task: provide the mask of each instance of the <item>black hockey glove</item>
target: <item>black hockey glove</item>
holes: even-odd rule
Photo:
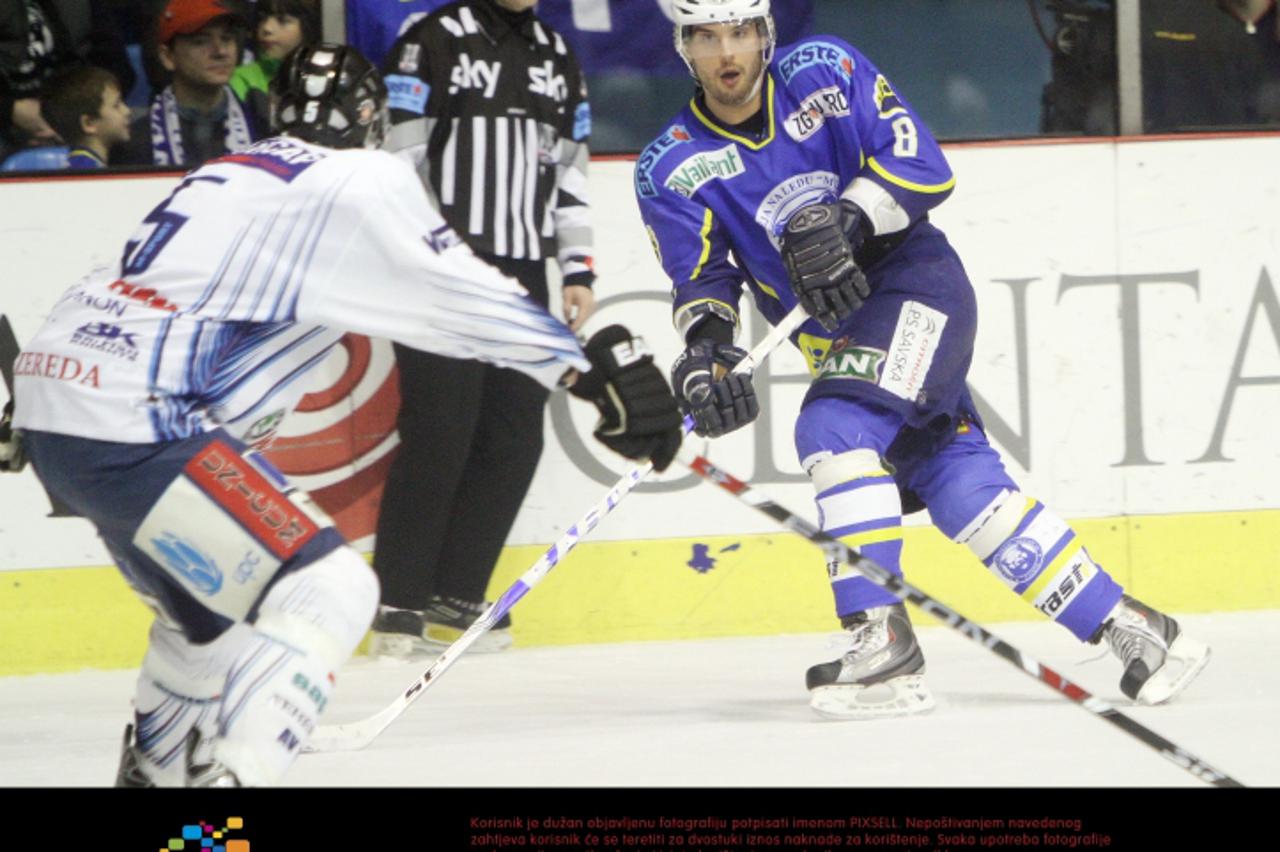
[[[593,402],[600,411],[601,419],[594,431],[594,436],[607,447],[631,459],[650,459],[658,471],[664,470],[673,460],[683,438],[682,418],[670,389],[642,339],[635,337],[622,325],[613,325],[596,332],[585,345],[584,351],[593,368],[580,376],[568,390],[574,395]]]
[[[850,234],[859,245],[865,230],[862,212],[850,202],[812,204],[802,208],[789,219],[781,238],[781,255],[789,274],[794,292],[807,312],[829,332],[834,332],[840,323],[858,309],[870,294],[868,281],[853,257],[857,246],[850,242]]]
[[[672,369],[672,383],[682,411],[693,417],[696,434],[705,437],[720,437],[752,422],[759,415],[759,408],[750,373],[729,373],[718,380],[714,377],[718,366],[730,370],[748,354],[735,346],[702,339],[691,344],[676,360]]]
[[[0,472],[19,472],[26,466],[26,460],[21,443],[21,434],[12,428],[13,403],[11,399],[5,406],[0,417]]]

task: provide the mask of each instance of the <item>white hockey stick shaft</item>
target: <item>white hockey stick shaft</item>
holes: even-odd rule
[[[650,461],[632,467],[597,504],[590,509],[510,587],[404,691],[385,708],[371,717],[344,724],[318,727],[303,748],[308,752],[323,752],[357,750],[365,747],[393,722],[471,646],[536,585],[587,535],[654,469]],[[796,305],[734,368],[733,372],[750,372],[760,364],[808,318],[801,305]],[[693,419],[686,416],[683,426],[686,435],[693,429]]]

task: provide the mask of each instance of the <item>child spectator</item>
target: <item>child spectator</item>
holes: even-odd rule
[[[256,52],[256,61],[239,66],[229,82],[236,95],[258,115],[267,115],[267,89],[282,61],[290,52],[301,45],[317,43],[320,39],[320,24],[316,0],[257,0],[254,15],[254,32]]]
[[[69,146],[68,165],[70,169],[93,169],[106,167],[109,162],[111,148],[130,139],[130,110],[124,102],[118,80],[111,72],[92,66],[79,66],[56,72],[46,81],[42,97],[43,113],[49,124]]]

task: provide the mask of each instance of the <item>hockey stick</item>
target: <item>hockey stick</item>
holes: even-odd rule
[[[678,457],[690,470],[820,547],[830,560],[843,562],[883,588],[945,622],[959,632],[1142,742],[1199,779],[1217,787],[1240,787],[1244,785],[1141,724],[1044,665],[1030,658],[1014,647],[931,596],[761,494],[701,456],[682,450]]]
[[[472,643],[488,630],[555,567],[563,558],[654,469],[650,461],[632,467],[595,506],[590,509],[512,585],[476,619],[464,633],[439,655],[415,682],[385,708],[371,717],[346,724],[318,727],[303,749],[308,752],[350,751],[364,748],[398,717],[461,656]],[[747,372],[760,364],[808,318],[802,307],[798,305],[734,367],[734,372]],[[686,435],[693,430],[693,418],[687,415],[682,426]]]

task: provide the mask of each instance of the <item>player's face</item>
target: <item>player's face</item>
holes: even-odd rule
[[[224,20],[216,20],[194,34],[176,36],[169,45],[162,45],[159,53],[165,67],[190,85],[212,87],[226,85],[234,71],[239,57],[239,30]]]
[[[256,34],[258,48],[261,55],[267,58],[278,60],[282,59],[291,51],[302,43],[303,37],[302,21],[296,16],[291,14],[268,15],[259,22]]]
[[[102,103],[96,121],[96,134],[108,146],[127,141],[130,137],[130,110],[116,86],[108,85],[104,90]]]
[[[685,41],[685,51],[708,98],[725,106],[742,106],[757,94],[757,82],[763,70],[763,42],[755,22],[696,25]]]

